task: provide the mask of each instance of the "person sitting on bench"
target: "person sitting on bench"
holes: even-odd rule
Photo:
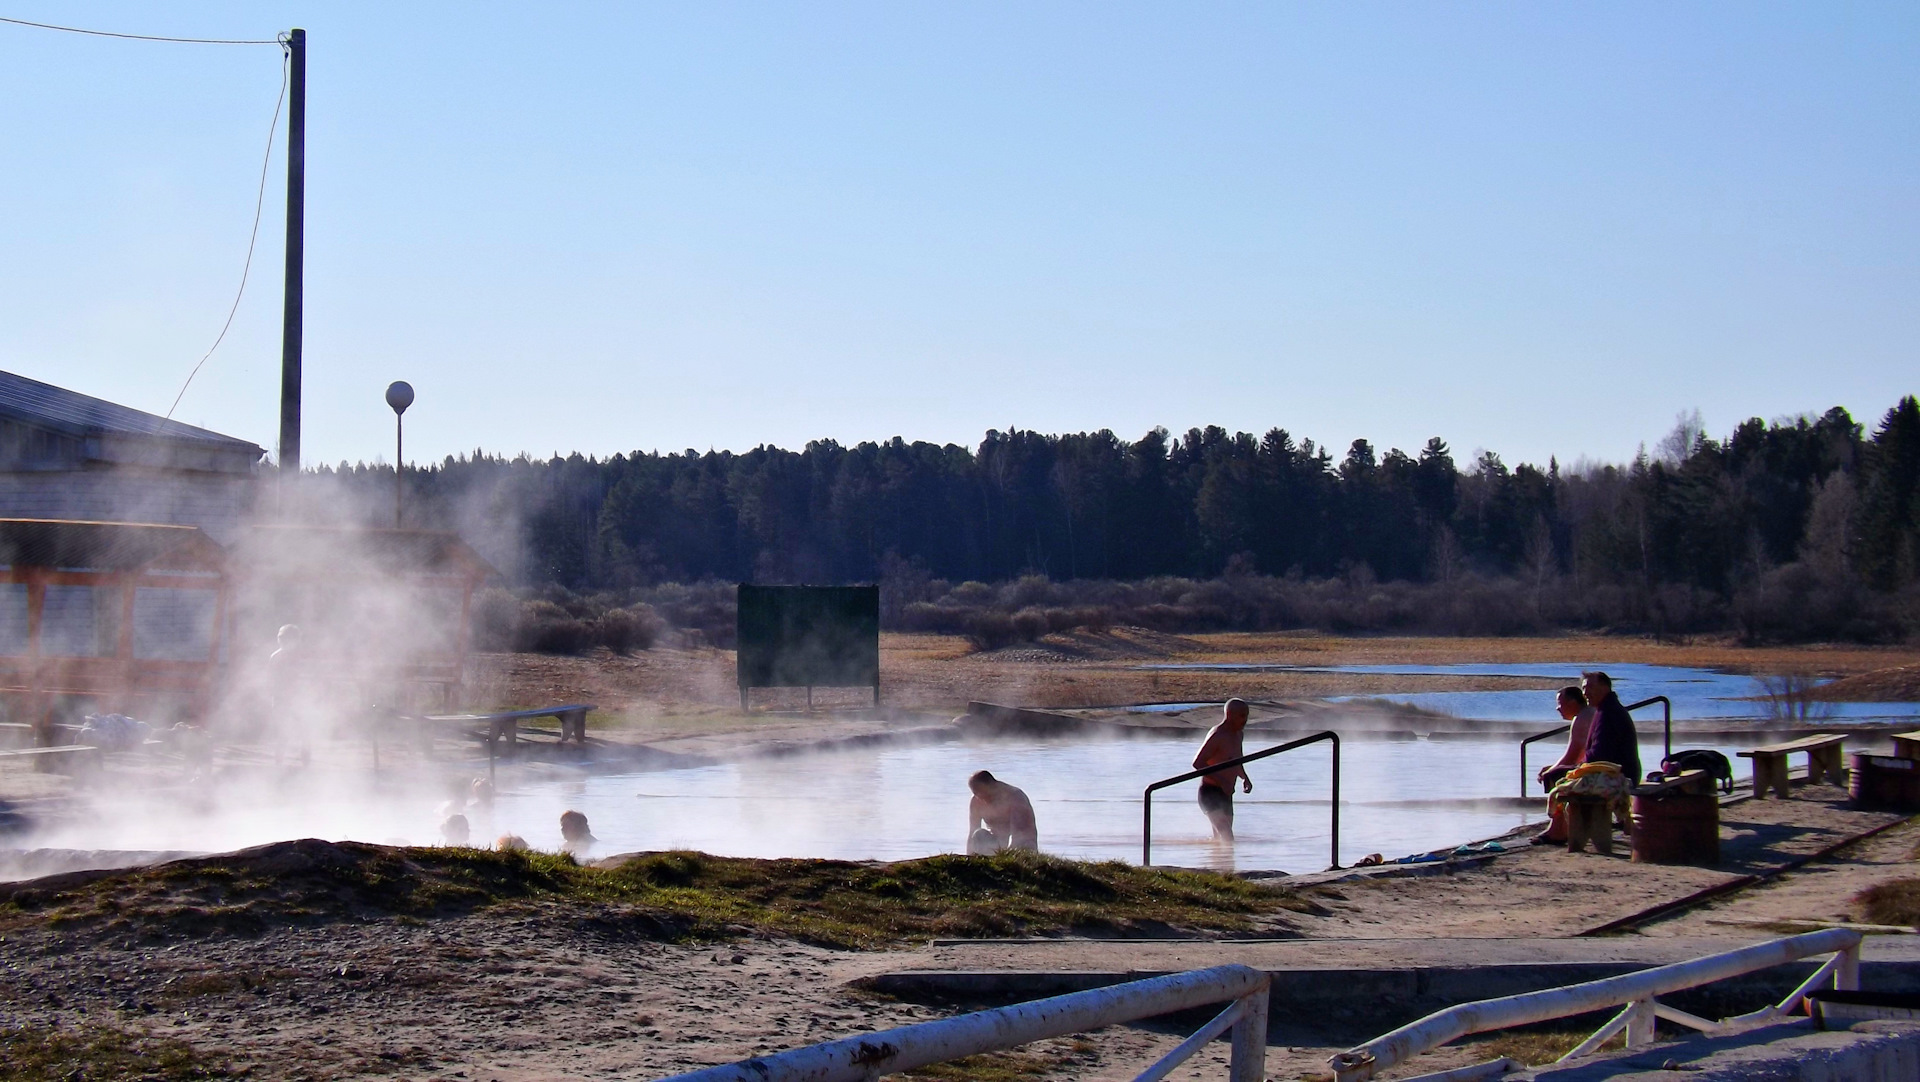
[[[1585,748],[1597,711],[1587,705],[1584,694],[1578,686],[1568,684],[1558,692],[1556,705],[1561,717],[1570,723],[1567,747],[1559,760],[1540,769],[1537,777],[1544,790],[1551,792],[1558,783],[1585,761]],[[1541,844],[1563,844],[1566,840],[1566,825],[1562,807],[1550,801],[1550,821],[1547,829],[1534,837],[1534,842]]]
[[[1638,747],[1638,735],[1630,715],[1613,691],[1610,677],[1600,670],[1583,674],[1583,690],[1587,703],[1596,710],[1585,746],[1583,763],[1607,762],[1616,764],[1630,784],[1638,784],[1643,778]]]

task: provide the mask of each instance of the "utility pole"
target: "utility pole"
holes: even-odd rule
[[[304,208],[306,73],[306,38],[304,29],[294,28],[288,34],[285,43],[289,58],[289,120],[282,376],[279,445],[279,489],[282,514],[290,512],[288,495],[300,472],[301,403],[303,322]]]

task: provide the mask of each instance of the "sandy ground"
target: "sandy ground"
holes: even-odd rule
[[[555,1080],[588,1077],[653,1078],[777,1049],[940,1017],[936,1010],[851,991],[837,982],[847,962],[862,970],[888,956],[829,951],[787,941],[750,939],[717,946],[666,945],[637,938],[614,917],[576,910],[527,908],[431,922],[385,922],[280,929],[256,938],[183,939],[160,945],[108,941],[35,929],[0,937],[0,1027],[112,1025],[186,1040],[207,1059],[257,1078],[301,1080],[365,1079]],[[1127,1078],[1185,1036],[1176,1030],[1131,1027],[1104,1032],[1096,1042],[1053,1041],[1033,1048],[1074,1054],[1072,1077]],[[1225,1052],[1215,1048],[1174,1078],[1219,1077]]]
[[[605,915],[579,909],[522,907],[436,921],[392,920],[275,930],[257,938],[221,936],[138,942],[32,926],[12,928],[0,943],[0,1026],[109,1024],[175,1036],[266,1079],[550,1079],[601,1076],[642,1078],[936,1016],[935,1010],[852,991],[843,982],[867,972],[935,966],[941,947],[858,955],[763,938],[707,948],[647,942]],[[1286,700],[1425,686],[1419,681],[1365,676],[1141,671],[1155,660],[1312,664],[1469,661],[1649,662],[1849,676],[1913,665],[1920,650],[1849,648],[1753,651],[1720,644],[1673,645],[1593,636],[1526,640],[1356,639],[1287,635],[1167,636],[1121,631],[972,656],[957,638],[885,635],[883,710],[857,709],[863,691],[821,691],[815,702],[836,712],[800,713],[799,692],[755,692],[756,712],[741,715],[728,652],[660,650],[625,659],[486,655],[474,689],[484,705],[595,701],[595,736],[672,751],[714,753],[773,743],[850,736],[944,721],[972,699],[1060,707],[1151,701]],[[1270,934],[1344,941],[1570,935],[1745,873],[1764,872],[1894,818],[1846,810],[1838,790],[1814,788],[1790,802],[1750,801],[1725,808],[1728,861],[1720,869],[1664,868],[1553,848],[1525,848],[1451,874],[1331,883],[1314,888],[1318,912],[1277,914]],[[1713,904],[1642,928],[1643,936],[1753,938],[1788,920],[1848,919],[1852,895],[1876,881],[1911,875],[1920,828],[1911,823]],[[1061,1059],[1055,1077],[1127,1078],[1181,1037],[1171,1029],[1130,1028],[1040,1049]],[[1292,1079],[1318,1070],[1331,1048],[1281,1046],[1270,1053],[1269,1076]],[[0,799],[57,795],[59,777],[0,770]],[[1123,945],[1087,944],[1089,954],[1059,963],[1089,969],[1126,956]],[[1217,1044],[1175,1078],[1220,1077],[1225,1050]]]
[[[12,927],[0,942],[0,1026],[109,1024],[173,1036],[261,1078],[526,1080],[589,1077],[649,1077],[939,1016],[938,1010],[860,993],[846,982],[878,972],[948,968],[1122,971],[1261,960],[1259,944],[1196,940],[1187,947],[1073,939],[1043,944],[942,945],[887,952],[831,951],[773,938],[749,938],[712,947],[649,942],[612,910],[552,905],[511,907],[439,921],[393,920],[276,929],[260,936],[132,940],[123,933],[76,934],[38,926]],[[1716,869],[1660,867],[1555,847],[1525,847],[1451,873],[1324,883],[1311,889],[1318,913],[1278,913],[1265,924],[1269,936],[1302,936],[1328,944],[1315,969],[1344,957],[1375,966],[1409,963],[1406,938],[1488,942],[1503,962],[1529,957],[1524,937],[1562,938],[1742,874],[1768,871],[1868,829],[1899,822],[1892,830],[1713,906],[1645,928],[1644,937],[1685,937],[1689,950],[1717,938],[1730,945],[1766,934],[1782,919],[1847,919],[1847,898],[1871,883],[1911,873],[1920,824],[1891,815],[1850,811],[1832,787],[1802,787],[1792,801],[1745,801],[1725,808],[1727,863]],[[1175,1029],[1128,1027],[1041,1049],[1063,1058],[1057,1077],[1126,1079],[1181,1037]],[[1333,1045],[1275,1046],[1268,1076],[1293,1079],[1319,1070]],[[1219,1077],[1225,1046],[1217,1046],[1178,1078]],[[1636,937],[1582,941],[1601,955],[1633,956]],[[1420,1060],[1423,1071],[1474,1058],[1464,1047]]]

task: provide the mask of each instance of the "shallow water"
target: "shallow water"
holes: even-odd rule
[[[1465,663],[1437,665],[1377,665],[1307,666],[1251,664],[1153,665],[1146,669],[1198,669],[1211,671],[1325,673],[1426,677],[1547,679],[1566,684],[1578,684],[1583,670],[1603,669],[1610,675],[1623,702],[1631,703],[1660,695],[1672,700],[1674,720],[1747,720],[1815,725],[1823,720],[1896,723],[1920,721],[1920,703],[1809,703],[1804,712],[1787,717],[1766,700],[1767,688],[1759,677],[1708,669],[1644,664]],[[1387,693],[1333,698],[1337,702],[1365,698],[1409,705],[1462,718],[1502,721],[1540,719],[1546,728],[1554,724],[1554,693],[1550,690],[1520,689],[1514,690]],[[1657,704],[1635,714],[1642,723],[1661,717]]]
[[[901,859],[963,849],[968,774],[983,768],[1026,790],[1035,805],[1043,850],[1082,859],[1140,859],[1141,792],[1148,783],[1186,771],[1200,737],[1191,735],[1071,743],[1016,740],[874,748],[647,773],[588,775],[550,766],[501,766],[499,798],[492,810],[466,809],[478,845],[511,831],[542,850],[559,848],[558,815],[569,808],[586,813],[598,838],[593,855],[684,847],[729,855]],[[225,850],[298,836],[418,844],[436,843],[448,787],[404,782],[396,775],[291,770],[205,790],[92,792],[90,806],[24,841],[27,845],[78,849]],[[1350,740],[1343,747],[1340,862],[1348,865],[1371,851],[1393,858],[1496,835],[1542,816],[1541,804],[1520,805],[1518,743],[1503,739]],[[1190,781],[1155,795],[1155,858],[1157,863],[1244,869],[1318,870],[1329,864],[1329,747],[1322,743],[1251,765],[1255,793],[1236,797],[1239,843],[1230,849],[1212,843]],[[1770,729],[1818,724],[1818,718],[1780,724],[1763,703],[1744,700],[1765,690],[1755,678],[1706,670],[1642,665],[1611,665],[1617,688],[1628,701],[1663,694],[1673,699],[1675,720],[1760,721]],[[1551,691],[1536,690],[1393,693],[1372,696],[1470,718],[1537,721],[1541,731],[1559,724]],[[1574,682],[1583,665],[1438,665],[1434,666],[1208,666],[1204,668],[1367,673],[1427,677],[1522,677]],[[1837,704],[1831,719],[1920,721],[1920,704]],[[1640,712],[1643,765],[1654,769],[1660,758],[1658,709]],[[1737,778],[1751,775],[1738,747],[1687,739],[1682,730],[1677,747],[1715,747],[1732,759]],[[1530,771],[1559,756],[1558,737],[1532,745]],[[484,765],[445,763],[447,781],[464,780]],[[1249,735],[1248,750],[1274,745],[1286,737]],[[1206,705],[1180,702],[1137,709],[1177,712]]]
[[[1088,743],[1030,742],[958,743],[733,764],[647,774],[600,776],[503,792],[493,817],[542,848],[558,845],[557,816],[570,807],[587,813],[599,842],[596,853],[687,847],[726,855],[901,859],[963,849],[967,775],[982,768],[1025,790],[1034,804],[1042,849],[1065,857],[1135,861],[1140,858],[1142,789],[1152,782],[1187,770],[1197,739],[1156,738]],[[1518,747],[1515,741],[1349,741],[1342,746],[1342,865],[1376,851],[1390,858],[1489,837],[1542,817],[1541,807],[1518,806]],[[1155,863],[1247,869],[1319,870],[1330,864],[1329,805],[1330,746],[1321,743],[1253,764],[1254,793],[1236,796],[1237,844],[1230,849],[1212,843],[1191,781],[1155,794]],[[1546,740],[1532,749],[1530,770],[1556,759],[1559,749]],[[1658,741],[1642,745],[1649,768],[1660,758]],[[1252,739],[1249,751],[1278,742]]]

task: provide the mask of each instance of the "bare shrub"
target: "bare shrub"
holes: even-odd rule
[[[976,610],[967,613],[963,619],[963,632],[969,643],[978,651],[998,649],[1020,641],[1012,616],[996,610]]]
[[[564,608],[553,601],[538,599],[523,603],[514,639],[516,649],[523,652],[558,654],[581,654],[594,643],[593,626],[588,622],[572,615]]]
[[[1790,672],[1756,677],[1765,694],[1770,716],[1777,720],[1799,722],[1825,717],[1833,712],[1831,704],[1813,699],[1812,692],[1821,682],[1817,677],[1806,673]]]
[[[641,604],[628,608],[617,608],[606,611],[593,624],[594,639],[617,655],[627,655],[636,650],[650,650],[665,630],[665,624],[649,605]]]
[[[522,601],[507,590],[493,587],[478,591],[474,596],[470,613],[471,640],[474,649],[487,652],[500,652],[515,650]]]
[[[1028,607],[1018,611],[1012,616],[1011,621],[1014,633],[1019,641],[1031,641],[1036,640],[1047,634],[1050,629],[1046,612],[1038,608]]]

